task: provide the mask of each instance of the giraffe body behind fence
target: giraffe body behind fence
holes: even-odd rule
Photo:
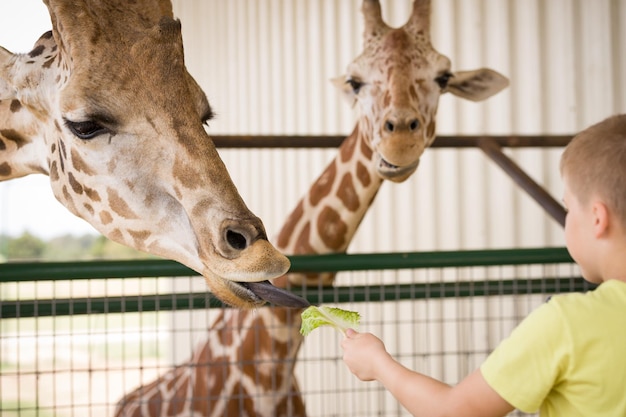
[[[348,66],[348,74],[335,80],[338,86],[361,111],[352,134],[345,139],[336,156],[287,218],[276,240],[276,246],[286,254],[318,254],[344,252],[385,179],[397,182],[405,181],[417,168],[420,156],[435,138],[435,117],[440,94],[449,92],[466,99],[483,100],[503,89],[508,83],[506,78],[490,69],[452,73],[449,59],[435,51],[430,44],[429,33],[430,2],[415,0],[412,17],[403,28],[391,29],[382,20],[380,6],[377,1],[365,0],[363,6],[365,25],[363,53]],[[115,416],[140,417],[203,415],[208,416],[292,417],[306,415],[306,409],[293,371],[303,339],[299,332],[301,310],[278,307],[264,307],[254,311],[238,311],[230,309],[223,311],[209,330],[206,341],[200,344],[189,361],[169,371],[158,379],[126,395],[118,404]],[[275,281],[276,286],[303,285],[313,287],[333,285],[335,274],[290,274]]]
[[[262,222],[248,209],[240,196],[203,125],[214,114],[205,94],[185,68],[180,21],[173,19],[171,3],[167,0],[141,1],[109,0],[46,0],[54,30],[43,35],[28,54],[14,54],[0,47],[0,181],[37,173],[48,175],[55,197],[74,214],[84,219],[108,238],[142,251],[179,261],[203,275],[212,293],[227,303],[240,307],[257,307],[265,302],[256,292],[259,287],[279,304],[303,305],[302,301],[270,286],[267,280],[282,275],[289,267],[289,261],[269,243]]]

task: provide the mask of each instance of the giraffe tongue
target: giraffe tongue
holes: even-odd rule
[[[261,282],[247,282],[243,285],[249,289],[253,293],[260,298],[268,302],[278,306],[294,308],[305,308],[310,306],[310,304],[307,300],[296,295],[284,289],[274,286],[268,281],[263,281]]]

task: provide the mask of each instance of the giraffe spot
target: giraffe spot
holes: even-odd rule
[[[359,199],[350,173],[346,173],[343,177],[337,192],[337,196],[342,202],[347,209],[353,212],[359,208]]]
[[[100,221],[103,225],[105,225],[110,224],[113,220],[113,218],[109,212],[105,210],[104,210],[99,213]]]
[[[301,320],[300,313],[297,309],[282,308],[273,306],[266,308],[271,308],[273,311],[274,320],[278,322],[282,326],[287,326],[291,328],[295,326],[300,327]],[[278,286],[278,282],[273,281],[274,284]],[[294,339],[288,339],[292,342],[295,342]],[[285,282],[285,286],[288,284]]]
[[[237,383],[233,388],[234,395],[228,398],[228,401],[226,406],[224,415],[233,416],[254,416],[258,415],[254,409],[254,403],[251,395],[246,392],[245,387],[241,383]]]
[[[310,233],[311,225],[308,221],[303,228],[295,243],[294,248],[294,254],[313,254],[317,252],[311,247],[310,242]]]
[[[220,398],[220,395],[225,384],[227,378],[229,374],[229,368],[230,358],[227,356],[214,357],[210,362],[211,380],[209,386],[210,387],[209,394],[209,398],[214,399]]]
[[[92,215],[94,214],[94,207],[87,203],[84,203],[83,205],[86,210]]]
[[[384,97],[383,102],[383,106],[384,108],[388,108],[390,106],[391,102],[391,95],[389,91],[386,91]]]
[[[59,175],[58,170],[57,163],[58,162],[54,161],[51,163],[50,170],[50,177],[51,181],[56,181],[59,179]]]
[[[294,380],[292,384],[289,395],[283,396],[276,406],[277,410],[284,410],[282,415],[287,415],[287,409],[294,415],[301,416],[306,414],[304,402],[301,394],[297,385]]]
[[[46,68],[46,69],[50,67],[54,62],[56,57],[53,57],[47,60],[42,64],[42,68]]]
[[[373,151],[368,142],[368,141],[363,138],[360,141],[360,147],[362,155],[368,160],[371,160],[373,155]]]
[[[157,416],[161,415],[161,409],[164,403],[163,396],[158,390],[147,399],[148,405],[148,409],[151,416]],[[141,408],[137,408],[133,416],[130,417],[141,417]]]
[[[60,149],[59,155],[60,169],[63,174],[65,171],[65,163],[66,153],[65,146],[63,141],[59,141],[59,151]]]
[[[45,48],[45,46],[43,45],[38,45],[32,50],[28,53],[28,55],[29,57],[34,58],[40,55],[44,52]]]
[[[415,85],[411,84],[409,88],[409,92],[411,99],[415,101],[418,100],[418,95],[416,90]]]
[[[280,231],[277,240],[277,246],[280,248],[287,248],[289,243],[290,238],[292,235],[296,225],[301,219],[304,212],[302,199],[290,215]]]
[[[81,184],[76,179],[71,171],[68,175],[68,179],[74,193],[79,195],[83,193],[83,188]]]
[[[88,175],[93,175],[94,173],[92,169],[88,166],[78,152],[74,149],[72,149],[70,153],[71,155],[71,159],[73,167],[77,170],[77,171],[82,172]]]
[[[433,118],[433,120],[431,120],[427,127],[427,137],[428,139],[432,139],[434,137],[436,126],[436,122]]]
[[[320,214],[317,222],[318,234],[326,247],[334,251],[338,251],[342,250],[346,242],[346,236],[348,229],[346,223],[341,218],[337,211],[329,207],[325,207]]]
[[[87,187],[83,185],[83,188],[86,195],[91,201],[100,202],[101,200],[99,193],[95,190],[89,187]]]
[[[64,205],[72,212],[76,212],[75,205],[73,199],[73,195],[71,195],[68,191],[66,186],[64,185],[62,188],[62,193],[64,200]]]
[[[21,102],[18,100],[15,99],[11,101],[10,106],[10,111],[14,113],[18,112],[21,110],[22,106]]]
[[[242,350],[250,349],[254,349],[256,361],[243,361],[243,373],[253,380],[259,382],[260,386],[265,387],[278,386],[282,386],[282,373],[278,372],[279,364],[273,361],[272,358],[281,358],[286,356],[288,352],[288,347],[286,343],[283,343],[272,338],[268,331],[266,326],[261,319],[256,319],[251,325],[241,346]],[[240,356],[238,360],[248,359]],[[267,366],[271,361],[271,366]]]
[[[0,134],[3,138],[14,143],[17,147],[19,149],[28,143],[28,140],[18,132],[12,129],[1,129]]]
[[[186,375],[182,375],[179,377],[183,380],[182,384],[179,384],[177,389],[172,392],[172,397],[170,398],[168,410],[167,415],[178,415],[182,413],[186,405],[187,398],[186,397],[190,380]],[[156,413],[151,415],[157,415]]]
[[[135,219],[139,218],[129,206],[123,198],[121,198],[117,191],[111,188],[108,188],[107,191],[109,206],[116,214],[127,219]]]
[[[358,124],[352,133],[349,137],[345,139],[340,148],[340,157],[341,161],[345,163],[351,159],[354,153],[356,147],[358,135],[359,133],[359,129]]]
[[[7,147],[4,141],[2,140],[0,140],[0,151],[5,151]]]
[[[12,170],[10,166],[7,162],[5,162],[0,164],[0,177],[9,177],[11,174]]]
[[[194,189],[200,186],[201,177],[196,169],[193,168],[193,165],[182,159],[177,157],[172,172],[174,177],[185,187],[189,189]]]
[[[149,238],[151,234],[151,232],[146,230],[141,231],[137,231],[129,230],[129,233],[133,239],[135,244],[134,246],[137,247],[145,247],[144,242]]]
[[[60,153],[63,158],[66,158],[67,156],[65,145],[63,141],[61,140],[59,140],[59,145]],[[58,127],[58,124],[57,125]]]
[[[371,178],[369,173],[366,167],[363,163],[359,161],[357,164],[356,171],[356,176],[359,181],[362,185],[362,186],[367,187],[371,184]]]
[[[329,194],[332,188],[336,174],[337,168],[334,160],[325,170],[322,174],[310,189],[309,198],[311,205],[315,207],[323,198]]]
[[[116,228],[109,233],[107,235],[108,238],[114,241],[119,242],[123,241],[123,235],[121,231],[121,230]]]

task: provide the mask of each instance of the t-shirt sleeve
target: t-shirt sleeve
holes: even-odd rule
[[[489,385],[504,399],[517,409],[530,413],[537,411],[552,388],[557,384],[567,365],[569,355],[567,331],[561,316],[559,308],[552,302],[547,302],[534,311],[504,340],[500,344],[485,361],[480,368],[483,376]]]

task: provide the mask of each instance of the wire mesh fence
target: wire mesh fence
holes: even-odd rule
[[[245,403],[257,408],[281,401],[278,392],[303,399],[308,416],[400,416],[409,415],[376,383],[362,383],[352,376],[341,361],[340,334],[331,329],[321,328],[306,338],[301,347],[296,335],[300,322],[283,317],[284,309],[265,307],[244,314],[223,306],[204,290],[203,280],[176,263],[164,261],[133,261],[71,264],[0,264],[0,310],[0,411],[2,416],[114,416],[118,401],[142,385],[145,389],[137,403],[150,404],[143,409],[177,409],[181,415],[195,415],[183,405],[219,404],[219,400],[238,401],[241,406],[237,414],[225,407],[219,415],[239,415]],[[589,290],[564,248],[536,250],[292,257],[292,270],[312,271],[341,270],[333,288],[292,289],[313,302],[359,311],[363,317],[361,328],[381,336],[390,352],[404,364],[453,385],[472,371],[523,317],[555,293]],[[177,407],[169,396],[154,397],[148,390],[149,384],[163,377],[163,386],[173,387],[176,366],[179,374],[188,375],[188,384],[199,386],[200,375],[211,375],[205,388],[183,393]],[[277,369],[285,363],[293,367],[299,391],[281,389]],[[267,394],[251,394],[249,383],[266,386]],[[209,351],[211,360],[197,359]],[[244,346],[254,346],[249,353]],[[247,341],[245,334],[255,335]]]

